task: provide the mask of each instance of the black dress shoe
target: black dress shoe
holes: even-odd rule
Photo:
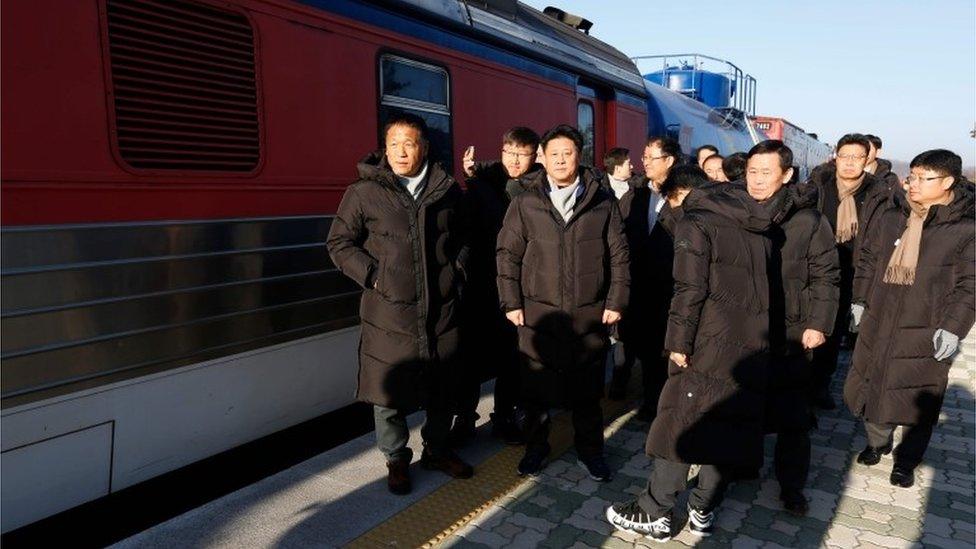
[[[806,515],[809,510],[809,503],[805,496],[800,492],[785,492],[781,494],[781,501],[783,506],[786,511],[795,516],[801,517]]]
[[[875,447],[867,446],[857,457],[857,462],[864,465],[870,466],[875,465],[880,462],[882,455],[890,454],[892,450],[892,446],[890,443],[883,447]]]
[[[410,459],[402,459],[387,463],[388,471],[388,488],[391,493],[399,495],[409,494],[412,488],[409,470]]]
[[[914,485],[914,470],[915,469],[903,466],[895,465],[890,476],[890,482],[893,486],[897,486],[903,488],[908,488]]]

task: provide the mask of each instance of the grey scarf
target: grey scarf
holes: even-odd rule
[[[549,196],[553,205],[562,217],[564,221],[568,223],[573,214],[577,199],[583,189],[580,183],[579,176],[573,183],[561,189],[549,180],[550,190]]]

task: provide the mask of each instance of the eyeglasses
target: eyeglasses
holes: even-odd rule
[[[655,160],[662,159],[670,157],[670,155],[654,156],[646,156],[646,155],[641,157],[642,161]]]
[[[911,175],[904,180],[909,184],[914,183],[922,183],[938,179],[944,178],[949,176],[938,176],[926,177]]]
[[[520,160],[524,160],[528,161],[535,156],[535,153],[522,153],[515,151],[511,151],[502,149],[502,155],[511,158],[516,158]]]
[[[852,160],[859,161],[867,158],[867,155],[856,155],[850,154],[848,155],[838,155],[835,157],[839,160]]]

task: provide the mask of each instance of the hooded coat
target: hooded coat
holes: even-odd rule
[[[327,246],[333,262],[339,270],[363,288],[360,306],[361,330],[357,399],[372,404],[404,410],[414,409],[428,404],[431,398],[444,398],[450,385],[451,368],[458,346],[456,307],[458,296],[459,268],[457,260],[462,251],[462,240],[454,211],[462,197],[460,186],[437,164],[429,163],[426,185],[415,201],[389,167],[382,151],[368,155],[358,166],[359,177],[345,192],[328,235]]]
[[[811,364],[802,342],[803,332],[809,328],[831,336],[837,314],[840,274],[834,235],[826,219],[817,209],[817,189],[808,185],[789,184],[770,199],[768,207],[772,217],[773,226],[770,233],[773,245],[769,272],[781,275],[770,277],[770,332],[772,353],[766,415],[766,432],[787,432],[807,429],[813,425],[806,398],[809,390]]]
[[[854,301],[865,305],[858,338],[844,388],[844,401],[853,413],[871,423],[895,425],[933,424],[937,422],[947,384],[950,360],[938,361],[934,359],[933,335],[940,327],[963,339],[974,324],[975,309],[976,259],[974,255],[974,200],[972,184],[961,180],[953,186],[954,198],[951,204],[931,207],[924,223],[914,284],[907,286],[884,283],[883,276],[896,242],[905,230],[910,209],[905,195],[896,195],[892,204],[880,216],[860,255],[854,289]]]
[[[635,282],[630,287],[629,302],[624,312],[624,316],[617,327],[618,338],[642,355],[647,348],[646,331],[648,327],[650,308],[648,302],[657,287],[646,283],[653,270],[653,263],[650,256],[650,231],[648,225],[648,214],[651,192],[646,178],[636,174],[627,181],[629,189],[618,201],[628,246],[630,271],[630,280]],[[602,178],[602,185],[613,196],[607,174]]]
[[[602,395],[608,334],[602,318],[605,309],[623,311],[627,304],[630,281],[628,251],[623,222],[614,196],[601,185],[597,176],[588,168],[581,167],[579,174],[583,190],[568,221],[564,221],[550,201],[547,175],[540,171],[531,190],[516,197],[509,207],[498,239],[497,260],[499,297],[503,311],[524,310],[524,325],[518,328],[519,349],[523,359],[521,380],[524,401],[530,405],[564,407],[599,399]]]
[[[771,250],[769,214],[739,185],[721,185],[708,190],[696,189],[689,194],[682,205],[683,216],[676,226],[674,236],[674,296],[671,302],[665,349],[689,355],[690,366],[682,368],[670,362],[669,376],[660,397],[657,415],[651,426],[645,450],[651,456],[683,463],[756,466],[762,460],[763,418],[768,374],[769,342],[769,283],[767,271]]]

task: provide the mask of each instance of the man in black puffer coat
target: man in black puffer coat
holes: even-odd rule
[[[689,498],[689,529],[704,536],[713,529],[714,511],[724,497],[729,467],[756,467],[762,460],[763,421],[768,377],[770,317],[768,266],[771,253],[771,218],[760,202],[769,198],[768,194],[752,196],[739,184],[722,184],[705,191],[692,191],[683,203],[684,216],[675,229],[674,288],[665,346],[670,353],[669,377],[660,396],[658,411],[647,438],[646,452],[655,459],[647,489],[635,502],[608,507],[607,518],[617,528],[636,531],[660,541],[671,538],[671,514],[678,494],[685,489],[690,464],[702,464]]]
[[[882,455],[892,451],[893,431],[898,426],[905,426],[900,445],[894,449],[894,465],[890,479],[893,486],[910,487],[914,481],[914,470],[921,462],[938,418],[946,389],[950,359],[974,323],[976,315],[976,259],[974,249],[974,185],[961,177],[961,158],[948,150],[933,150],[920,154],[912,161],[907,195],[895,195],[893,203],[880,214],[873,232],[867,237],[859,257],[852,310],[855,321],[862,316],[859,336],[844,389],[844,399],[850,410],[864,421],[869,442],[856,460],[868,466],[879,462]]]
[[[475,163],[473,147],[468,148],[462,160],[468,179],[460,213],[469,228],[469,252],[466,264],[467,277],[462,298],[461,345],[466,364],[456,398],[457,414],[450,436],[453,446],[461,446],[474,436],[481,382],[487,378],[495,377],[494,406],[491,416],[492,434],[509,444],[519,444],[525,441],[516,421],[519,384],[519,359],[516,330],[500,310],[497,286],[496,247],[504,216],[512,199],[529,188],[541,169],[535,158],[540,136],[527,127],[513,127],[502,136],[501,161]]]
[[[578,166],[583,139],[575,128],[563,125],[551,129],[541,140],[546,167],[530,190],[517,196],[509,206],[498,241],[498,285],[502,308],[511,322],[518,327],[519,349],[523,357],[521,386],[526,415],[527,450],[517,469],[520,475],[536,475],[542,468],[550,450],[548,442],[550,408],[569,408],[572,412],[574,439],[581,466],[597,481],[610,481],[611,473],[603,458],[602,398],[609,325],[617,323],[628,301],[629,275],[627,242],[617,202],[591,169]]]
[[[456,478],[470,478],[473,470],[448,449],[447,440],[450,418],[448,394],[456,366],[458,342],[456,313],[458,259],[464,244],[458,234],[455,210],[461,198],[461,188],[440,166],[427,160],[427,130],[423,119],[411,114],[394,115],[384,129],[386,152],[372,153],[359,166],[359,178],[346,189],[327,238],[328,253],[339,270],[363,288],[360,307],[361,329],[357,399],[374,405],[377,442],[387,459],[389,491],[398,494],[410,492],[409,465],[413,454],[408,446],[407,414],[425,406],[428,418],[423,428],[424,450],[420,463],[426,468],[441,470]]]
[[[892,170],[892,166],[891,162],[878,156],[882,148],[883,144],[882,140],[877,136],[869,134],[865,135],[871,146],[865,171],[872,174],[879,180],[883,182],[890,193],[904,193],[901,179]]]
[[[813,382],[811,386],[811,396],[818,407],[831,410],[836,406],[828,390],[836,367],[842,338],[848,334],[850,306],[856,256],[862,240],[871,230],[871,220],[884,202],[892,197],[884,183],[864,170],[870,149],[870,143],[866,137],[860,134],[847,134],[837,142],[837,162],[815,170],[809,183],[819,190],[817,208],[829,222],[834,232],[841,272],[840,293],[837,317],[832,334],[814,353]]]
[[[817,189],[809,185],[785,184],[791,179],[793,152],[779,140],[767,140],[750,149],[745,181],[752,195],[774,193],[764,204],[770,212],[774,226],[771,232],[773,251],[770,263],[770,343],[772,354],[765,420],[766,432],[777,434],[775,453],[775,472],[780,485],[780,497],[786,510],[798,515],[806,514],[808,504],[802,492],[808,476],[811,449],[809,431],[815,424],[808,401],[810,377],[810,352],[824,343],[834,327],[839,291],[839,268],[833,233],[825,218],[816,209]]]

